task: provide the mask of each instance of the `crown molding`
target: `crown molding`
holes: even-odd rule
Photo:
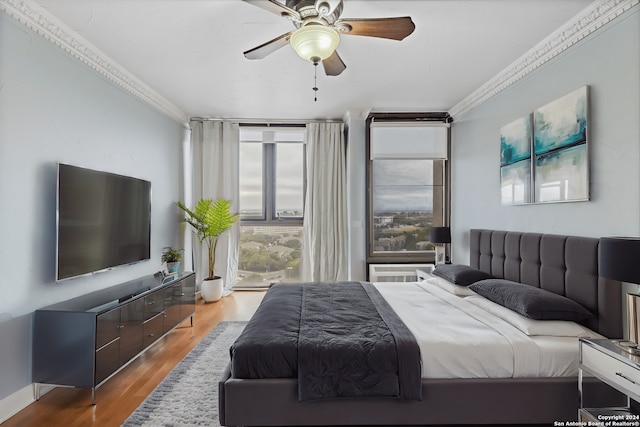
[[[186,126],[188,122],[188,116],[172,103],[148,86],[74,31],[32,0],[0,0],[0,10],[20,23],[60,48],[86,65],[153,108]]]
[[[481,104],[557,56],[570,47],[589,35],[600,29],[638,4],[640,0],[599,0],[591,4],[576,16],[535,46],[522,56],[450,109],[449,113],[453,117],[454,122],[470,112]]]
[[[150,106],[180,123],[187,125],[189,116],[110,58],[32,0],[0,0],[0,10],[6,14],[51,42]],[[486,101],[555,57],[587,36],[596,31],[640,3],[640,0],[600,0],[593,3],[506,68],[450,109],[449,113],[456,121]]]

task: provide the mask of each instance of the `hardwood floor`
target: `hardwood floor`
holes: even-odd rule
[[[3,427],[56,426],[120,426],[127,418],[186,354],[222,320],[247,320],[251,317],[264,295],[263,291],[237,291],[217,302],[205,304],[202,299],[197,302],[193,329],[188,320],[178,327],[96,390],[96,405],[91,405],[91,391],[87,389],[63,388],[57,387],[2,424]]]

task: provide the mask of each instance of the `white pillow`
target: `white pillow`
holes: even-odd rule
[[[584,326],[572,321],[556,320],[537,320],[526,317],[507,308],[478,295],[464,299],[467,301],[504,320],[524,333],[529,336],[549,336],[572,337],[599,338],[604,338],[604,337]]]
[[[452,294],[463,297],[472,295],[476,295],[476,293],[467,287],[455,284],[441,277],[435,276],[426,279],[426,282],[436,286]]]

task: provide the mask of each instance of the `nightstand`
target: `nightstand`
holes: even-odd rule
[[[640,356],[631,354],[615,345],[621,340],[599,339],[589,339],[581,338],[579,342],[580,358],[578,382],[579,396],[579,421],[586,422],[620,421],[634,423],[631,425],[640,425],[640,415],[630,407],[632,403],[630,399],[640,402]],[[585,373],[592,375],[627,396],[627,407],[588,408],[583,408],[583,377]]]
[[[417,270],[429,271],[433,268],[432,264],[369,264],[369,270],[368,281],[373,282],[395,282],[399,283],[406,282],[412,282],[422,280],[417,277]]]

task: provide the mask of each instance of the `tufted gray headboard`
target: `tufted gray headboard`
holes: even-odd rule
[[[599,239],[595,238],[479,229],[472,229],[470,233],[470,265],[486,272],[497,278],[501,278],[534,286],[565,296],[579,303],[593,313],[595,317],[584,323],[590,328],[609,338],[621,338],[623,334],[622,323],[622,303],[620,282],[598,277],[598,249]]]

